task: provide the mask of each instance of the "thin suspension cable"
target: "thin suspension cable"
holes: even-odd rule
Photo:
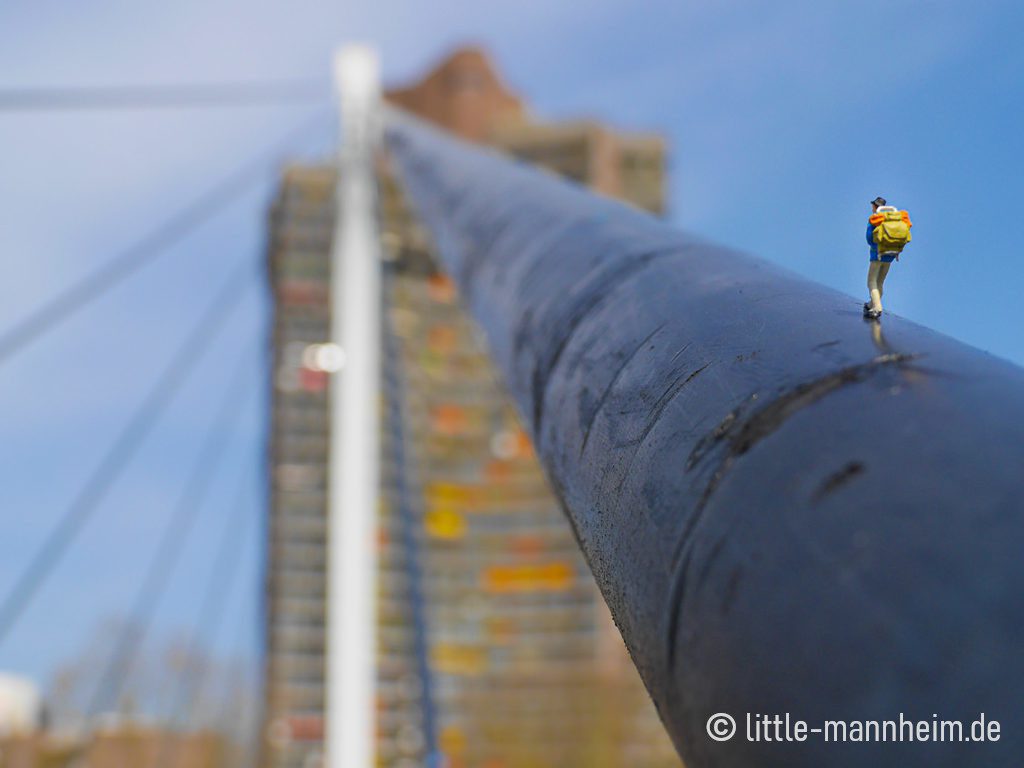
[[[197,84],[137,85],[80,87],[32,87],[0,89],[0,111],[10,112],[121,110],[252,106],[313,103],[326,101],[331,93],[327,81],[307,80],[303,79],[262,82],[232,82]]]
[[[245,675],[252,671],[256,672],[250,680],[255,686],[255,690],[263,690],[263,682],[265,651],[261,651],[257,658],[254,670],[243,671],[241,682],[235,680],[231,691],[221,699],[219,710],[212,720],[213,729],[228,734],[245,731],[246,726],[252,734],[252,739],[247,739],[243,736],[240,740],[247,745],[238,764],[242,766],[255,766],[260,763],[256,756],[260,750],[262,724],[261,720],[263,713],[258,705],[250,715],[251,722],[241,728],[237,727],[238,713],[237,704],[239,691],[244,693],[247,679]],[[256,609],[248,620],[238,621],[231,635],[231,646],[236,649],[242,648],[248,640],[256,639],[261,642],[264,638],[264,606],[261,598],[252,602]],[[258,540],[261,546],[261,564],[260,577],[264,575],[266,560],[262,548],[267,542],[264,528],[257,529],[260,533]],[[257,521],[262,527],[266,522],[266,504],[261,504],[262,512]],[[261,581],[255,585],[257,593],[262,597]],[[261,456],[261,469],[265,459]]]
[[[246,720],[241,727],[225,728],[223,724],[237,720],[228,718],[241,694],[248,701],[245,691],[247,686],[254,686],[253,691],[265,690],[267,673],[264,662],[267,655],[264,618],[268,600],[261,584],[266,574],[270,536],[269,506],[263,495],[266,482],[260,484],[253,524],[256,535],[257,548],[254,553],[258,562],[257,579],[253,585],[256,599],[251,601],[251,610],[247,607],[236,631],[232,633],[232,646],[237,652],[245,647],[247,641],[254,641],[255,652],[252,660],[242,666],[241,680],[235,680],[230,694],[222,698],[220,709],[213,719],[214,727],[232,735],[236,741],[244,745],[240,755],[239,766],[257,766],[260,761],[263,707],[256,705],[246,710]],[[274,370],[274,355],[273,350],[274,324],[269,315],[264,319],[263,337],[264,341],[261,369],[265,373]],[[255,456],[257,476],[263,478],[266,473],[266,447],[270,425],[268,419],[263,418],[263,439]],[[268,413],[271,404],[267,378],[264,374],[260,403],[261,413]]]
[[[224,604],[234,585],[244,549],[253,521],[252,511],[256,505],[248,498],[251,494],[249,473],[243,473],[243,483],[239,489],[232,508],[232,513],[227,516],[215,555],[214,565],[207,584],[203,601],[192,628],[184,657],[187,661],[196,657],[198,663],[176,679],[176,685],[171,701],[169,728],[161,740],[155,765],[161,768],[176,750],[170,748],[170,736],[176,725],[186,720],[188,710],[198,701],[208,679],[207,667],[200,655],[205,640],[212,643],[218,635],[225,615]]]
[[[146,236],[31,312],[0,336],[0,363],[4,362],[39,337],[62,323],[83,308],[155,260],[191,232],[251,188],[252,184],[270,170],[275,170],[281,154],[293,146],[297,139],[305,137],[313,127],[321,125],[326,113],[319,113],[312,119],[304,122],[266,150],[240,167]]]
[[[252,265],[246,261],[232,273],[199,318],[156,381],[76,497],[45,539],[0,606],[0,643],[4,640],[45,579],[51,574],[74,539],[95,512],[153,427],[194,369],[208,347],[219,334],[231,313],[244,295],[244,276],[252,271]]]
[[[382,314],[383,382],[386,407],[386,427],[389,433],[392,463],[396,480],[395,487],[389,489],[392,508],[398,519],[409,586],[409,599],[413,628],[414,658],[421,684],[421,706],[424,736],[425,766],[435,768],[444,762],[438,745],[437,723],[438,719],[430,659],[428,605],[424,590],[420,535],[422,509],[416,500],[422,500],[422,493],[414,492],[413,486],[415,456],[409,455],[405,427],[407,415],[404,411],[404,376],[399,342],[391,322],[389,306],[385,304]],[[383,292],[387,302],[394,301],[394,267],[386,267],[383,272]]]
[[[248,353],[240,360],[208,429],[189,475],[175,505],[168,516],[156,553],[151,561],[134,600],[129,622],[125,625],[93,696],[88,712],[92,716],[98,715],[105,707],[115,704],[123,687],[129,670],[147,633],[155,611],[163,596],[186,543],[202,509],[224,454],[225,443],[238,419],[247,392],[251,387],[251,372],[245,364],[249,358]]]

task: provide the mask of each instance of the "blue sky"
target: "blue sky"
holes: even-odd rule
[[[412,78],[453,46],[468,41],[488,46],[505,78],[545,118],[595,116],[620,127],[663,131],[672,146],[671,218],[682,226],[757,254],[859,297],[865,292],[867,201],[879,194],[912,211],[915,240],[887,282],[886,308],[1016,362],[1024,363],[1023,267],[1016,225],[1023,202],[1024,53],[1018,43],[1024,14],[1014,2],[838,2],[542,0],[344,3],[318,0],[177,0],[173,2],[10,0],[0,4],[0,87],[191,83],[298,78],[322,79],[327,96],[329,56],[337,42],[356,39],[377,44],[390,82]],[[262,259],[264,220],[273,177],[267,180],[131,281],[0,369],[0,594],[7,587],[82,483],[187,326],[237,262]],[[314,112],[315,107],[288,106],[145,112],[0,114],[0,258],[3,268],[0,329],[126,246]],[[100,620],[123,614],[228,377],[265,326],[268,306],[255,277],[245,303],[121,482],[0,650],[0,669],[26,672],[45,683],[53,667],[76,652]],[[213,548],[240,482],[250,483],[251,515],[257,516],[265,397],[262,373],[253,365],[253,397],[244,404],[208,508],[159,613],[157,631],[168,635],[186,631],[208,578]],[[228,630],[214,644],[220,653],[251,655],[256,645],[259,541],[249,537],[242,585],[231,602]],[[322,157],[334,139],[327,120],[322,131],[295,148],[294,157]]]

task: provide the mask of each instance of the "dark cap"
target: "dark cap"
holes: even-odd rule
[[[880,196],[871,201],[871,205],[881,206],[885,206],[887,203],[886,199]]]

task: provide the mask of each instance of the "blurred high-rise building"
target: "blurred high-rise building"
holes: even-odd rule
[[[382,397],[392,398],[403,414],[400,424],[389,423],[383,403],[382,477],[378,611],[378,765],[398,767],[423,765],[423,683],[415,663],[408,544],[395,503],[400,482],[412,491],[414,536],[419,549],[429,665],[439,742],[451,768],[639,768],[679,764],[630,661],[478,333],[383,157],[379,163],[380,225],[388,277],[384,284],[385,346]],[[271,216],[269,263],[275,301],[270,533],[267,592],[266,744],[263,765],[275,768],[308,768],[319,764],[323,737],[327,506],[328,374],[318,369],[316,347],[327,339],[331,309],[328,296],[336,175],[330,165],[286,168]],[[541,123],[531,119],[521,101],[503,86],[482,51],[467,48],[454,54],[418,84],[387,93],[390,101],[465,139],[494,146],[655,213],[664,210],[664,145],[658,137],[619,134],[597,123]],[[406,453],[403,476],[395,470],[399,440]]]

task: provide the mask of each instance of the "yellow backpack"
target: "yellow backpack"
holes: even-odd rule
[[[903,212],[891,206],[883,206],[878,208],[877,213],[885,218],[874,228],[873,239],[878,246],[879,253],[894,253],[899,254],[912,239],[910,229]]]

